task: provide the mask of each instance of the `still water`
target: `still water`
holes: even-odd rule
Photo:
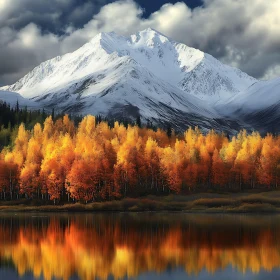
[[[149,280],[186,279],[204,280],[221,279],[233,280],[238,279],[280,279],[280,216],[226,215],[202,215],[158,213],[134,214],[64,214],[54,215],[31,214],[21,215],[0,215],[0,279],[22,279],[26,280],[37,279],[143,279]]]

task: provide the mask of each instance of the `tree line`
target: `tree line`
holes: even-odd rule
[[[15,107],[10,106],[9,104],[0,100],[0,150],[6,146],[13,145],[18,132],[19,125],[23,123],[28,130],[32,130],[35,124],[38,123],[42,125],[47,117],[51,115],[54,122],[65,115],[60,112],[56,112],[54,108],[50,110],[46,111],[44,109],[40,110],[28,110],[27,106],[23,107],[17,102]],[[142,128],[142,124],[140,116],[138,116],[135,121],[135,122],[127,118],[117,119],[118,122],[122,124],[126,127],[130,124],[131,125],[136,125]],[[96,115],[96,123],[107,122],[110,127],[113,127],[116,119],[104,117],[100,115]],[[75,124],[77,126],[83,117],[79,115],[68,116]],[[156,130],[157,128],[152,121],[148,120],[144,127],[150,128]],[[171,125],[167,126],[167,131],[171,133]]]
[[[102,121],[98,122],[94,116],[85,116],[77,126],[67,115],[54,121],[50,115],[41,126],[39,122],[31,129],[27,129],[24,124],[20,124],[13,145],[2,149],[0,156],[0,199],[34,198],[44,200],[51,200],[55,203],[62,201],[79,201],[84,202],[112,200],[130,196],[134,197],[152,194],[187,193],[197,191],[218,190],[239,190],[262,187],[277,188],[280,180],[280,137],[269,135],[263,138],[256,132],[249,134],[244,130],[231,139],[212,130],[205,135],[197,128],[190,128],[182,135],[176,135],[160,129],[155,130],[143,127],[121,124],[117,122],[110,126],[108,122]]]
[[[15,107],[11,107],[8,103],[0,101],[0,149],[13,143],[15,138],[17,134],[18,128],[21,123],[24,123],[28,129],[32,129],[36,123],[43,123],[47,116],[46,110],[35,110],[31,111],[26,108],[28,107],[20,108],[18,101]]]

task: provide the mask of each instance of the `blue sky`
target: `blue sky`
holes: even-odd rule
[[[174,4],[178,2],[179,1],[174,0],[167,1],[163,0],[137,0],[137,2],[140,6],[144,7],[146,11],[145,15],[148,15],[158,10],[159,10],[160,7],[165,4],[170,3]],[[194,8],[202,5],[204,3],[200,0],[186,0],[184,1],[180,1],[186,3],[189,7],[193,9]]]

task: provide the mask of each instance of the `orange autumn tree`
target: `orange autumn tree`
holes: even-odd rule
[[[9,178],[9,182],[2,186],[3,192],[3,198],[6,199],[6,194],[8,191],[10,195],[10,199],[14,199],[13,195],[15,191],[18,198],[19,191],[17,178],[18,178],[21,171],[24,167],[24,164],[26,159],[28,147],[28,143],[30,138],[30,133],[32,132],[26,130],[24,125],[22,123],[19,127],[17,136],[12,150],[7,149],[3,149],[2,153],[2,157],[5,163],[5,169],[2,173]]]
[[[41,185],[39,173],[40,173],[41,163],[43,157],[41,149],[42,148],[43,134],[42,129],[40,124],[36,124],[34,127],[31,139],[28,141],[28,145],[27,150],[25,163],[20,172],[20,192],[24,194],[29,197],[32,197],[36,193],[39,198],[40,192],[40,185]]]
[[[144,151],[145,157],[145,163],[147,167],[148,177],[148,187],[149,185],[151,190],[155,189],[157,192],[160,186],[162,175],[161,176],[160,159],[160,148],[158,147],[158,143],[154,140],[150,138],[149,137],[146,143]]]
[[[259,161],[260,161],[258,173],[259,182],[270,188],[270,187],[274,187],[277,188],[280,182],[280,157],[279,136],[276,140],[272,135],[267,135],[263,140],[263,146],[260,155],[260,157]]]
[[[97,197],[97,193],[98,191],[97,186],[98,184],[98,180],[96,176],[92,171],[92,165],[91,161],[88,161],[79,159],[75,160],[70,171],[69,172],[67,178],[67,189],[71,196],[73,198],[79,201],[83,201],[87,202]]]
[[[53,144],[49,144],[46,150],[47,151],[47,155],[42,162],[40,176],[42,179],[44,184],[45,184],[44,188],[45,188],[50,199],[54,201],[55,204],[57,200],[59,200],[62,194],[63,188],[65,184],[64,169],[62,165],[60,163],[60,159],[59,148],[55,145],[57,144],[51,143]]]
[[[161,156],[161,169],[164,174],[161,174],[162,186],[163,193],[169,185],[169,189],[177,193],[181,191],[185,177],[181,175],[183,175],[185,171],[185,165],[186,161],[185,157],[179,155],[184,155],[185,145],[185,141],[176,141],[174,149],[170,147],[163,149]],[[166,183],[165,181],[166,178]]]
[[[137,155],[139,147],[139,143],[136,141],[140,141],[137,128],[129,126],[126,131],[123,143],[118,147],[117,154],[116,162],[114,170],[114,176],[115,180],[114,181],[118,190],[119,194],[123,194],[125,196],[135,187],[137,183],[136,178],[137,180],[137,171],[136,173],[137,165]]]
[[[218,186],[219,187],[224,188],[227,186],[229,178],[229,170],[228,170],[226,162],[223,159],[219,153],[218,149],[215,149],[213,155],[212,177],[212,182],[214,186]]]
[[[0,157],[0,192],[1,197],[4,196],[3,198],[5,199],[5,195],[9,190],[10,181],[9,174],[11,172],[9,172],[7,163],[2,159]]]
[[[96,195],[98,191],[98,167],[97,156],[100,152],[100,149],[98,148],[98,144],[95,140],[96,132],[96,126],[95,117],[89,116],[85,117],[79,125],[78,130],[76,137],[76,144],[74,150],[74,160],[72,165],[67,174],[66,185],[67,190],[71,197],[74,199],[87,201],[93,199]]]
[[[41,165],[40,178],[44,185],[44,189],[48,194],[50,198],[54,203],[62,197],[66,195],[65,185],[67,173],[70,169],[74,160],[75,155],[74,150],[75,146],[73,145],[74,140],[71,136],[71,129],[72,125],[67,122],[65,124],[65,117],[62,123],[59,119],[54,125],[50,117],[45,122],[43,133],[44,135],[44,144],[43,149],[44,153],[44,157]],[[49,132],[53,128],[53,133]]]

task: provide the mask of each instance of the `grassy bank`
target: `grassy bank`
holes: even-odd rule
[[[131,212],[154,211],[183,211],[187,212],[232,213],[265,213],[280,212],[280,191],[269,191],[271,192],[253,193],[220,194],[210,193],[195,194],[187,196],[178,196],[172,195],[164,197],[150,196],[142,198],[128,198],[118,201],[98,202],[86,204],[82,204],[78,203],[74,204],[56,205],[40,205],[39,202],[27,200],[0,202],[0,212],[85,212]]]

